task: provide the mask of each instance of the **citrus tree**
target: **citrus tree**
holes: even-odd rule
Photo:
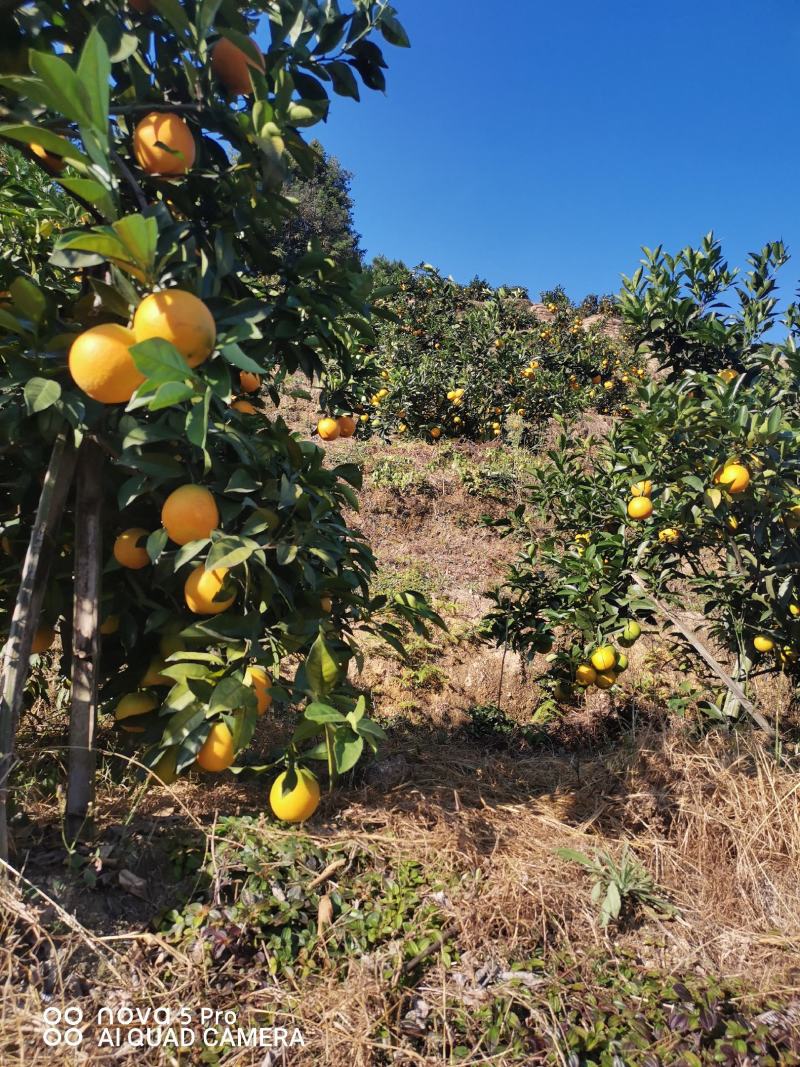
[[[90,804],[96,703],[141,745],[141,760],[166,782],[194,765],[217,772],[231,765],[274,700],[304,708],[289,743],[276,762],[287,769],[271,799],[280,818],[304,819],[316,805],[317,779],[297,761],[324,759],[332,781],[381,737],[346,680],[348,662],[358,655],[357,633],[373,632],[398,645],[404,619],[419,627],[433,615],[420,597],[379,598],[369,594],[374,556],[343,514],[356,505],[361,472],[350,463],[327,467],[322,449],[291,432],[275,409],[285,376],[347,366],[358,347],[372,343],[370,278],[312,248],[289,263],[274,252],[274,235],[295,207],[281,189],[287,173],[312,172],[319,159],[302,132],[327,117],[331,93],[358,100],[362,88],[383,89],[385,62],[376,37],[403,47],[408,41],[391,5],[358,0],[348,7],[329,0],[260,0],[242,8],[231,0],[101,0],[92,4],[34,2],[4,10],[3,74],[0,78],[1,232],[7,253],[0,266],[0,440],[7,472],[2,485],[0,593],[6,637],[0,719],[0,785],[4,802],[17,718],[30,654],[45,652],[59,630],[72,675],[71,759],[67,810],[79,824]]]
[[[631,416],[616,421],[605,440],[575,441],[565,432],[538,473],[529,504],[555,528],[551,536],[530,543],[497,598],[489,629],[522,650],[532,651],[560,637],[551,662],[563,693],[574,683],[611,688],[627,665],[625,647],[638,639],[644,624],[661,616],[729,689],[724,701],[716,706],[718,715],[733,715],[743,706],[767,725],[746,694],[746,682],[753,670],[796,673],[800,648],[800,360],[797,345],[800,311],[792,304],[783,316],[784,338],[778,339],[776,272],[788,256],[779,242],[751,256],[744,279],[729,267],[711,234],[699,249],[686,249],[674,257],[648,251],[641,270],[625,282],[619,304],[638,350],[659,365],[651,380],[640,385]],[[684,625],[677,610],[688,601],[701,603],[706,624],[702,635]],[[720,664],[703,637],[730,653],[730,660]],[[504,524],[510,530],[526,520],[523,507]]]
[[[495,289],[478,279],[463,287],[427,264],[413,270],[378,258],[371,269],[381,297],[377,344],[366,349],[347,377],[337,368],[324,377],[323,408],[335,413],[341,410],[355,411],[365,432],[418,435],[432,441],[449,436],[485,440],[510,437],[532,444],[545,421],[555,414],[571,415],[590,406],[605,413],[623,409],[642,367],[623,344],[616,343],[597,324],[587,330],[580,315],[561,291],[549,295],[544,315],[537,316],[524,290],[512,287]]]

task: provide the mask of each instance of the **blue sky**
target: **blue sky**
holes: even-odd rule
[[[428,260],[462,281],[479,274],[493,283],[527,284],[532,294],[561,282],[572,297],[619,289],[619,273],[635,270],[641,244],[676,250],[714,228],[732,262],[769,240],[783,238],[796,255],[785,271],[785,284],[793,288],[800,275],[800,90],[796,74],[800,57],[800,2],[796,0],[615,0],[601,5],[595,0],[393,0],[413,42],[409,52],[388,47],[388,95],[364,91],[361,105],[336,97],[329,122],[313,131],[353,172],[356,221],[369,255],[382,253],[413,264]]]

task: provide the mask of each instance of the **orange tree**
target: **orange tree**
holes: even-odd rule
[[[530,543],[497,596],[489,629],[524,651],[547,647],[557,632],[560,638],[552,657],[553,673],[564,693],[572,683],[611,688],[627,665],[625,648],[638,638],[642,626],[660,613],[729,688],[725,701],[712,714],[735,714],[742,705],[764,722],[742,688],[752,671],[784,670],[796,676],[800,643],[800,356],[797,349],[800,309],[792,304],[784,315],[785,339],[777,340],[776,272],[788,259],[782,244],[772,244],[750,257],[750,269],[741,282],[725,262],[719,245],[710,234],[699,250],[687,249],[674,257],[649,251],[641,269],[625,283],[619,303],[638,350],[659,364],[652,380],[640,386],[631,416],[617,420],[604,441],[575,442],[565,433],[538,474],[529,503],[554,529],[550,537]],[[702,604],[708,632],[730,652],[733,668],[720,664],[674,610],[688,600]],[[509,530],[524,522],[524,506],[504,524]]]
[[[590,406],[606,413],[623,409],[641,369],[627,349],[594,326],[587,331],[579,314],[560,290],[549,295],[544,315],[537,316],[524,290],[510,286],[495,290],[478,279],[463,287],[426,264],[412,271],[401,264],[378,259],[371,269],[381,298],[376,344],[368,347],[348,377],[337,368],[324,378],[323,409],[356,411],[365,430],[385,434],[415,434],[433,439],[453,437],[488,439],[514,436],[529,443],[535,439],[542,424],[554,414],[571,415]]]
[[[0,192],[5,257],[0,268],[0,440],[7,472],[2,484],[2,598],[6,640],[0,719],[0,783],[3,801],[28,656],[47,648],[59,619],[65,657],[72,656],[72,756],[67,809],[80,822],[89,806],[95,699],[143,744],[143,761],[166,781],[195,764],[217,771],[231,764],[274,699],[305,706],[282,761],[288,767],[276,810],[306,816],[308,790],[294,768],[300,758],[325,759],[331,778],[349,769],[381,733],[345,681],[348,662],[358,654],[356,632],[372,631],[398,645],[403,618],[420,627],[431,614],[420,597],[375,598],[368,587],[375,563],[368,547],[343,518],[361,481],[355,465],[325,466],[323,450],[291,433],[274,408],[283,377],[299,370],[311,377],[336,364],[346,368],[357,345],[371,342],[369,278],[313,250],[288,265],[272,250],[271,235],[294,208],[281,188],[289,169],[312,170],[317,157],[300,132],[327,117],[331,91],[358,100],[361,86],[383,89],[385,63],[376,36],[401,47],[408,42],[392,6],[357,0],[349,10],[322,0],[261,0],[243,8],[229,0],[34,3],[4,9],[0,141],[8,166]],[[76,468],[74,501],[67,491]]]

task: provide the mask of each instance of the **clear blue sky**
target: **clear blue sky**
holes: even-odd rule
[[[642,244],[676,250],[714,228],[732,261],[769,240],[783,238],[794,253],[784,284],[800,279],[800,0],[559,0],[393,0],[413,42],[409,51],[387,47],[388,95],[364,91],[361,105],[336,97],[328,124],[312,131],[353,173],[356,220],[369,256],[381,253],[414,264],[428,260],[462,281],[481,274],[491,282],[527,284],[532,294],[561,282],[572,297],[619,289],[619,273],[634,270]]]

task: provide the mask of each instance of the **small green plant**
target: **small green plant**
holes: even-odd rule
[[[618,862],[607,851],[599,851],[593,860],[584,853],[569,849],[560,849],[557,854],[562,859],[580,864],[595,878],[591,896],[592,902],[599,905],[599,921],[604,929],[640,907],[664,915],[675,915],[676,909],[665,898],[659,895],[656,884],[638,859],[626,846]]]

